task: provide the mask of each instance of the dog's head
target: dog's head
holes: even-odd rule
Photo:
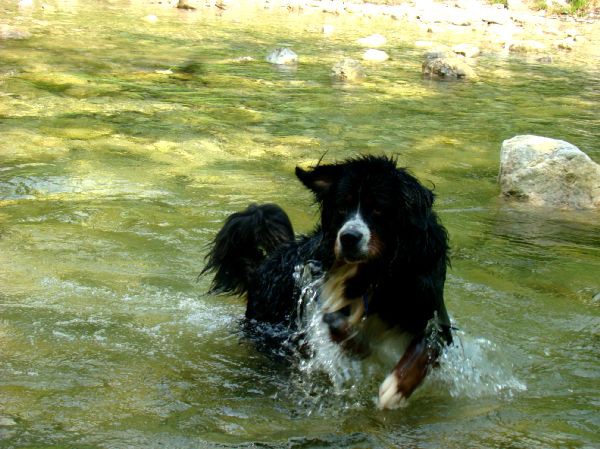
[[[309,170],[296,167],[296,174],[300,181],[313,192],[321,208],[321,226],[325,240],[332,246],[336,260],[343,263],[363,263],[392,256],[398,249],[398,241],[410,239],[425,231],[429,223],[434,196],[432,192],[423,186],[403,168],[398,168],[395,160],[387,157],[365,156],[340,163],[319,165]]]

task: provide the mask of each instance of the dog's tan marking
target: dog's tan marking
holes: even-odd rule
[[[339,311],[345,307],[350,306],[350,313],[348,319],[348,323],[353,326],[357,325],[364,316],[365,308],[362,298],[346,298],[344,293],[346,281],[356,275],[358,265],[354,264],[345,264],[338,267],[334,267],[330,272],[323,286],[321,295],[324,299],[323,308],[323,313],[331,313]]]

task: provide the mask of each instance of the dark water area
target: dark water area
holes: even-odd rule
[[[526,448],[599,447],[600,222],[598,212],[536,209],[500,199],[497,179],[501,141],[519,134],[535,134],[569,141],[600,163],[599,74],[598,28],[590,26],[589,45],[555,56],[552,65],[486,47],[477,64],[478,80],[442,83],[421,78],[422,49],[415,43],[432,37],[416,25],[383,19],[230,8],[223,12],[209,8],[192,13],[143,2],[47,2],[47,7],[18,10],[13,1],[0,0],[0,22],[32,33],[26,40],[0,40],[0,447],[154,448],[243,447],[286,448],[497,447]],[[253,202],[275,202],[286,208],[298,232],[310,232],[318,216],[309,194],[294,178],[293,168],[364,154],[392,154],[437,193],[436,208],[451,236],[452,258],[445,299],[460,343],[446,353],[440,367],[401,410],[377,411],[376,394],[387,370],[347,360],[326,349],[311,361],[274,361],[242,336],[238,321],[245,311],[242,299],[206,296],[209,279],[197,279],[208,244],[227,215]],[[355,40],[376,32],[386,36],[390,61],[364,64],[368,76],[362,84],[342,85],[331,82],[330,67],[344,56],[359,58],[363,50]],[[287,45],[301,56],[298,66],[281,70],[263,61],[268,50]],[[475,38],[470,34],[435,36],[450,45]],[[331,37],[320,32],[324,22],[336,26]]]

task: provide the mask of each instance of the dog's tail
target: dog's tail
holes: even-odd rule
[[[274,204],[268,204],[260,205],[252,204],[246,209],[229,216],[211,244],[211,248],[206,257],[206,264],[200,276],[213,271],[214,277],[209,292],[213,294],[224,293],[243,294],[247,291],[252,274],[269,253],[284,243],[294,240],[294,232],[290,221],[286,213],[278,206]]]

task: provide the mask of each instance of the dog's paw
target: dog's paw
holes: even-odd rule
[[[407,405],[407,401],[399,389],[399,382],[396,374],[393,372],[386,377],[386,378],[379,388],[379,397],[377,406],[380,410],[391,409],[396,409]]]

